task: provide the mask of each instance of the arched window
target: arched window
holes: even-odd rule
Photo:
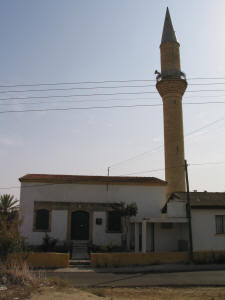
[[[36,211],[35,228],[37,230],[44,231],[48,231],[49,229],[49,210],[43,209],[41,209]]]

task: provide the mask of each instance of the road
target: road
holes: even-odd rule
[[[225,271],[205,271],[185,272],[163,273],[152,274],[152,273],[121,274],[109,273],[83,272],[46,272],[47,277],[59,277],[66,280],[70,281],[74,287],[81,286],[122,287],[136,287],[159,286],[225,286]]]

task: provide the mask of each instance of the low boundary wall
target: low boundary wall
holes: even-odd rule
[[[149,265],[159,264],[180,263],[184,263],[188,262],[188,252],[170,252],[166,253],[91,253],[91,263],[92,267],[115,267],[128,266]],[[195,263],[201,263],[199,264],[210,263],[216,263],[225,262],[225,251],[199,251],[193,253],[193,258]]]
[[[18,253],[10,254],[7,259],[8,263],[16,261],[18,262],[25,261],[30,267],[35,268],[64,268],[69,267],[69,253],[63,253],[39,252],[37,252],[32,253]]]

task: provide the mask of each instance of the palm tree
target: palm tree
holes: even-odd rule
[[[13,198],[15,197],[14,196],[9,194],[4,194],[0,196],[0,214],[5,215],[9,215],[15,212],[15,208],[16,208],[18,204],[18,200]]]

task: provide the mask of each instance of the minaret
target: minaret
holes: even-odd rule
[[[181,192],[185,191],[185,179],[184,156],[183,118],[182,115],[182,97],[186,89],[187,85],[185,74],[181,72],[180,63],[179,42],[178,44],[171,20],[168,8],[167,8],[163,31],[160,48],[161,58],[161,73],[156,71],[157,77],[157,82],[156,87],[163,101],[164,127],[164,140],[165,162],[165,178],[168,183],[167,192],[167,197],[173,192]]]

